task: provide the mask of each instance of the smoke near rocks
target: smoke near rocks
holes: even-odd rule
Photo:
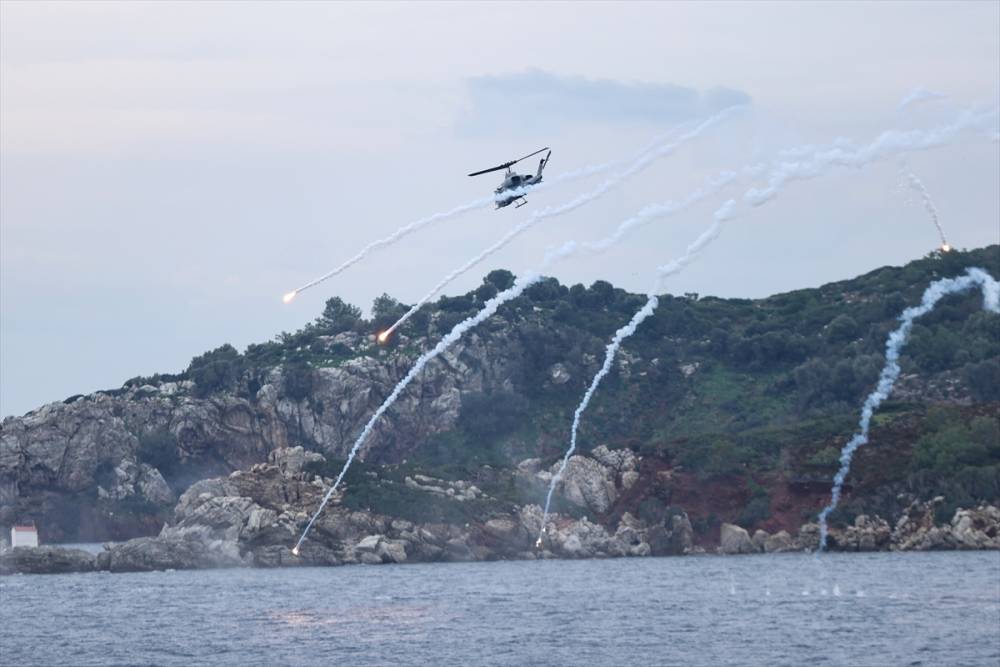
[[[933,310],[939,301],[946,296],[979,287],[983,294],[983,309],[1000,314],[1000,283],[982,268],[969,268],[965,275],[954,278],[945,278],[934,282],[925,290],[920,305],[905,309],[899,318],[900,324],[889,336],[886,344],[885,365],[880,375],[876,388],[866,399],[863,405],[857,432],[844,447],[840,456],[840,467],[834,478],[830,503],[819,513],[820,539],[820,551],[826,549],[828,534],[828,517],[836,508],[841,497],[843,484],[849,472],[853,456],[858,448],[868,443],[870,423],[875,411],[890,394],[900,373],[899,356],[908,339],[915,320]]]
[[[541,267],[518,278],[512,286],[488,300],[479,312],[456,325],[435,347],[421,355],[410,370],[371,417],[353,445],[343,468],[304,530],[295,547],[296,552],[306,538],[315,521],[331,498],[375,424],[428,363],[457,341],[469,330],[493,315],[500,306],[516,298],[542,278],[542,273],[556,262],[583,251],[598,253],[616,245],[633,229],[658,217],[678,212],[714,194],[726,183],[735,178],[735,173],[725,172],[728,176],[695,191],[677,202],[648,206],[622,223],[606,238],[590,243],[570,241],[547,253]],[[912,152],[946,145],[966,129],[981,129],[996,118],[996,111],[965,111],[952,123],[927,130],[885,131],[870,143],[856,148],[839,140],[832,148],[822,148],[811,154],[799,153],[797,159],[780,161],[771,169],[765,186],[749,188],[742,197],[743,202],[754,209],[776,198],[790,182],[814,178],[837,166],[860,168],[873,162]],[[712,117],[673,142],[641,157],[628,169],[589,192],[559,207],[545,209],[514,229],[498,243],[503,243],[541,219],[578,208],[595,199],[622,180],[649,164],[660,153],[667,154],[682,142],[694,137],[726,116],[728,111]],[[657,269],[657,289],[665,278],[683,269],[711,242],[719,236],[722,224],[736,216],[736,201],[727,201],[717,212],[712,226],[691,245],[683,256]],[[606,350],[605,364],[609,368],[620,345],[656,307],[654,288],[652,297],[627,326],[619,330]],[[579,418],[606,372],[594,378],[573,424],[579,425]],[[460,271],[466,270],[499,247],[495,244],[469,261]],[[412,313],[429,299],[429,295],[412,308]],[[405,319],[405,315],[389,331],[395,330]],[[575,449],[575,437],[569,446]]]

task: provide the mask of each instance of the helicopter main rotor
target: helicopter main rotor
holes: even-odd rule
[[[519,162],[549,149],[547,146],[523,157],[515,160],[504,163],[495,167],[471,173],[467,176],[475,176],[503,169],[507,169],[511,166]]]

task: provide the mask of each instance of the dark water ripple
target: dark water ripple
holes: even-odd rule
[[[443,665],[848,665],[857,667],[892,665],[1000,665],[1000,552],[984,553],[869,554],[813,556],[801,555],[485,563],[313,569],[19,576],[0,578],[0,665],[119,665],[182,666],[207,664],[224,666],[344,664]]]

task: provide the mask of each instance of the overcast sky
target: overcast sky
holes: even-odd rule
[[[1000,3],[667,3],[435,4],[82,2],[54,3],[0,2],[0,415],[16,414],[73,394],[118,386],[130,376],[182,370],[193,356],[228,341],[241,348],[309,322],[333,294],[367,308],[382,291],[408,302],[540,206],[560,204],[600,182],[594,179],[549,188],[530,197],[526,208],[477,211],[430,227],[283,306],[280,295],[336,266],[365,244],[409,222],[492,193],[498,174],[469,178],[465,175],[548,145],[554,150],[547,175],[633,155],[657,136],[733,103],[748,107],[588,207],[548,221],[448,288],[462,293],[497,266],[520,272],[537,266],[546,248],[568,239],[595,240],[647,204],[682,197],[710,174],[771,157],[780,149],[846,137],[861,143],[890,128],[928,127],[951,120],[963,107],[998,105]],[[752,297],[819,284],[920,257],[938,245],[936,234],[921,206],[898,187],[898,166],[892,161],[789,186],[785,194],[736,222],[697,262],[670,283],[670,291]],[[988,133],[973,131],[946,147],[907,158],[932,195],[954,246],[976,247],[1000,241],[1000,144]],[[653,267],[675,256],[703,229],[725,196],[739,196],[748,184],[651,226],[600,258],[562,263],[550,272],[566,283],[606,279],[636,292],[648,288]],[[945,95],[898,109],[901,99],[919,86]]]

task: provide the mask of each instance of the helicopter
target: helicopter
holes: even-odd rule
[[[503,169],[507,169],[505,179],[495,191],[497,196],[495,210],[509,205],[516,202],[515,209],[523,206],[527,201],[524,194],[512,194],[524,187],[534,185],[542,181],[542,173],[549,160],[551,152],[547,146],[516,160],[510,161],[495,167],[471,173],[468,176],[475,176]],[[549,151],[547,155],[540,160],[537,174],[533,175],[529,174],[520,175],[510,170],[511,166],[521,161],[538,154],[544,151]],[[505,191],[510,194],[504,195]]]

